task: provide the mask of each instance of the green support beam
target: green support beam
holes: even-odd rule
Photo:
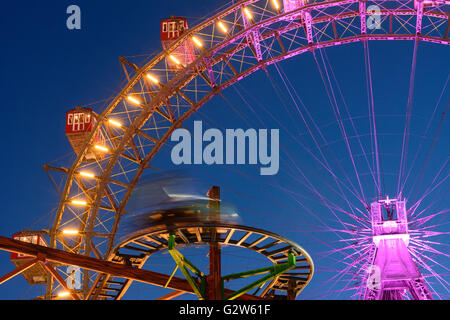
[[[205,275],[188,260],[177,250],[175,248],[175,235],[171,234],[169,238],[168,243],[168,250],[177,265],[181,271],[192,288],[194,292],[199,298],[201,300],[205,300],[205,287],[206,279]],[[197,276],[200,281],[200,287],[198,283],[199,281],[192,276],[189,270]]]
[[[290,252],[288,255],[288,262],[281,264],[277,264],[273,266],[248,271],[239,273],[231,274],[227,276],[222,277],[222,292],[223,290],[225,281],[229,281],[235,279],[243,278],[263,274],[270,273],[260,279],[253,282],[239,290],[238,290],[226,297],[223,295],[225,300],[233,300],[248,292],[250,290],[262,286],[266,282],[273,279],[278,276],[292,269],[296,266],[296,260],[294,255]]]
[[[222,297],[225,300],[233,300],[238,298],[254,288],[259,288],[267,282],[292,269],[296,266],[296,259],[293,253],[289,251],[288,256],[288,260],[286,263],[278,264],[271,266],[238,273],[236,273],[221,277]],[[169,238],[168,243],[168,250],[177,265],[180,269],[196,295],[202,300],[205,300],[206,276],[178,251],[175,248],[175,235],[171,234]],[[268,274],[260,279],[253,282],[225,297],[224,290],[224,282],[227,281],[263,274]],[[193,277],[189,271],[189,270],[197,276],[198,278]]]

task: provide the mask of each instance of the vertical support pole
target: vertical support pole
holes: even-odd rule
[[[306,9],[307,10],[303,10],[301,14],[303,22],[304,22],[305,33],[306,33],[308,44],[312,44],[314,41],[313,37],[312,24],[312,18],[310,10]]]
[[[417,16],[416,25],[416,36],[420,35],[422,30],[422,21],[424,10],[424,5],[423,0],[418,0],[414,3],[418,4],[416,6],[416,18]]]
[[[210,261],[209,266],[210,272],[207,278],[207,287],[206,294],[208,300],[222,300],[221,266],[221,252],[220,243],[217,242],[217,231],[215,228],[211,228],[210,233],[210,244],[209,257]],[[211,199],[209,202],[209,211],[210,219],[214,221],[220,220],[220,187],[214,186],[208,191],[207,196]]]
[[[366,17],[367,13],[366,6],[366,1],[362,0],[360,0],[359,3],[360,24],[361,35],[366,35],[367,33],[367,22]]]
[[[295,300],[296,296],[296,287],[295,280],[291,278],[292,279],[289,279],[288,283],[287,296],[287,300]]]

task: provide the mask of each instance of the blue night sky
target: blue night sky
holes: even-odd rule
[[[64,157],[69,167],[74,155],[64,133],[64,113],[75,106],[88,104],[108,98],[117,93],[125,79],[118,57],[147,56],[161,51],[159,23],[161,19],[174,15],[187,17],[192,27],[230,1],[182,0],[154,1],[142,0],[116,1],[96,0],[29,0],[2,3],[0,29],[2,42],[1,59],[1,79],[3,122],[0,130],[3,144],[0,213],[0,235],[9,236],[24,229],[47,229],[53,218],[52,211],[58,204],[57,193],[41,166]],[[339,212],[334,216],[304,184],[308,180],[325,198],[348,211],[349,207],[339,194],[336,183],[330,175],[310,154],[320,155],[298,113],[297,106],[308,111],[323,135],[320,145],[330,166],[339,178],[345,180],[347,175],[354,186],[359,189],[350,158],[313,56],[309,52],[268,67],[269,77],[261,70],[223,92],[230,104],[220,97],[215,97],[185,123],[185,128],[192,128],[193,120],[203,120],[203,128],[255,128],[280,129],[280,171],[274,176],[259,176],[259,165],[211,166],[204,165],[177,167],[170,160],[171,143],[163,148],[152,164],[159,169],[181,169],[210,185],[222,186],[222,198],[237,206],[244,224],[272,231],[297,242],[310,253],[315,263],[316,273],[311,283],[300,295],[298,299],[349,298],[352,292],[335,293],[345,285],[345,281],[330,281],[342,264],[343,256],[338,253],[329,255],[326,251],[343,246],[333,229],[343,229],[338,219],[351,223],[352,219]],[[450,88],[444,88],[449,75],[450,63],[448,47],[427,43],[419,43],[415,87],[406,167],[410,175],[405,187],[408,203],[414,203],[430,185],[440,169],[439,184],[420,206],[429,214],[450,209],[448,173],[450,122],[445,117],[422,181],[420,176],[441,117],[450,96]],[[375,107],[384,189],[383,194],[395,195],[396,191],[414,42],[369,42]],[[323,61],[327,61],[327,70],[335,74],[334,91],[349,137],[367,203],[378,197],[359,142],[363,145],[370,163],[372,159],[363,44],[356,43],[322,50],[316,54],[323,70]],[[21,276],[0,286],[0,299],[29,299],[41,294],[43,287],[31,288]],[[436,291],[444,298],[449,298],[448,286],[444,281],[450,281],[448,258],[438,255],[432,258],[443,266],[434,269],[442,275],[442,282],[430,279]],[[167,293],[163,289],[135,284],[124,297],[130,299],[151,299]],[[72,4],[79,5],[82,13],[82,30],[69,31],[66,27],[66,8]],[[240,251],[225,255],[224,270],[247,264],[251,257]],[[163,255],[156,260],[152,270],[170,273],[175,265]],[[438,231],[448,232],[448,215],[443,214],[428,223]],[[0,251],[0,276],[13,269],[7,253]],[[448,252],[449,236],[440,236],[430,240],[445,244],[436,246],[438,250]],[[288,79],[300,100],[291,98],[282,80]],[[192,253],[201,265],[206,251],[200,248]],[[345,189],[351,204],[363,211],[363,206]],[[420,152],[413,167],[412,162],[420,147]]]

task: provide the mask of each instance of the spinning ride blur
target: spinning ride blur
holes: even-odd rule
[[[228,223],[235,224],[240,222],[240,218],[234,206],[226,202],[220,201],[220,210],[211,210],[210,204],[211,198],[207,195],[203,195],[197,190],[201,188],[199,181],[179,173],[170,172],[161,174],[144,177],[136,188],[127,206],[127,214],[124,218],[124,226],[121,232],[128,234],[146,229],[150,231],[162,229],[171,230],[177,227],[189,225],[212,225],[220,223]]]

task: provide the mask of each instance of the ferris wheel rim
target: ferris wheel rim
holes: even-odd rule
[[[140,176],[155,155],[167,140],[175,129],[219,92],[239,81],[260,69],[262,65],[266,66],[318,48],[352,43],[369,40],[407,40],[426,41],[441,44],[450,44],[450,39],[445,39],[416,34],[394,35],[389,36],[383,35],[370,35],[366,34],[308,45],[297,52],[287,52],[284,57],[274,57],[264,63],[253,66],[243,73],[233,77],[234,81],[224,83],[211,90],[205,101],[201,101],[175,121],[171,127],[160,141],[156,144],[154,149],[148,154],[136,173],[124,198],[129,197]],[[154,66],[172,52],[177,45],[205,26],[209,25],[232,9],[239,8],[243,5],[258,2],[258,0],[246,0],[237,3],[224,10],[195,27],[181,37],[169,48],[158,55],[138,70],[134,76],[99,116],[99,120],[80,154],[71,166],[52,228],[52,235],[51,246],[57,245],[55,236],[64,208],[67,203],[74,177],[87,151],[92,144],[93,139],[116,106],[126,97],[127,92]],[[91,208],[92,212],[98,211],[100,201],[105,188],[110,178],[112,170],[128,140],[132,137],[139,125],[139,121],[144,124],[149,119],[142,115],[145,111],[143,110],[126,132],[120,146],[109,159],[107,169],[103,172],[96,197],[96,202]],[[153,100],[147,108],[148,113],[153,107],[168,97],[171,93],[172,86],[183,79],[189,72],[193,72],[205,59],[209,58],[208,52],[205,52],[191,64],[175,75],[158,93],[157,98]],[[310,4],[294,11],[276,16],[270,19],[275,20],[281,16],[286,17],[297,15],[305,10],[311,10],[322,5],[333,3],[355,3],[361,1],[355,0],[343,0],[341,1],[327,1]],[[256,29],[262,23],[252,25],[226,41],[231,42],[244,37],[246,32]],[[128,199],[121,201],[120,206],[116,214],[120,216]],[[104,258],[114,249],[111,245]],[[384,2],[397,2],[395,1],[387,0]],[[446,5],[450,1],[445,1]],[[197,76],[196,74],[190,81]]]

